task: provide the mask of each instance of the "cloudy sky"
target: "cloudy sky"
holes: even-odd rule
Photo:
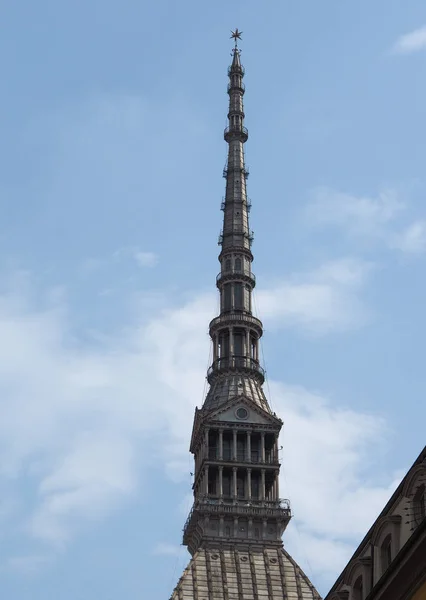
[[[221,135],[227,114],[226,72],[230,59],[229,30],[238,26],[244,33],[242,58],[246,68],[246,122],[251,136],[246,146],[255,243],[256,307],[266,327],[262,355],[269,376],[265,389],[272,406],[284,419],[281,496],[291,498],[294,516],[283,541],[322,593],[326,592],[424,444],[426,381],[424,376],[426,229],[425,191],[426,87],[426,11],[424,0],[293,1],[97,0],[17,0],[0,6],[1,123],[0,154],[0,597],[24,600],[158,600],[168,598],[189,557],[179,542],[190,503],[192,461],[188,449],[194,407],[202,404],[209,356],[208,322],[218,311],[215,284],[226,146]]]

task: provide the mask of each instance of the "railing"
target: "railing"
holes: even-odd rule
[[[263,332],[263,327],[262,322],[251,314],[246,312],[225,312],[212,320],[209,325],[209,329],[211,333],[217,328],[223,326],[230,326],[234,324],[251,326],[252,328],[256,330],[260,337]]]
[[[246,205],[247,212],[250,212],[252,205],[251,199],[247,197],[246,200],[245,207]],[[226,198],[223,197],[221,203],[221,210],[224,211],[226,206]],[[244,204],[243,205],[244,207]]]
[[[254,359],[241,356],[232,356],[230,357],[220,358],[215,361],[208,370],[207,376],[208,380],[214,374],[221,372],[239,370],[245,370],[253,372],[259,376],[263,383],[265,376],[265,370],[259,365],[258,361],[254,360]]]
[[[250,173],[248,167],[243,167],[242,170],[239,166],[238,168],[242,173],[242,174],[246,179],[248,178]],[[233,169],[233,167],[231,166],[226,165],[223,170],[223,177],[226,178],[227,178],[228,174],[228,171]]]
[[[254,233],[252,230],[248,231],[244,231],[232,230],[225,233],[221,231],[218,237],[218,245],[219,245],[223,244],[224,238],[226,234],[226,236],[241,235],[248,240],[250,248],[254,240]]]
[[[264,465],[270,465],[277,466],[279,462],[278,456],[271,454],[265,456],[265,460],[263,462],[261,455],[252,451],[251,456],[248,458],[246,452],[237,452],[237,456],[235,460],[232,451],[222,451],[222,459],[219,455],[219,447],[209,447],[207,455],[207,460],[218,461],[228,463],[232,463],[236,462],[243,463],[247,462],[261,466]]]
[[[248,139],[248,131],[246,127],[244,126],[235,126],[233,127],[229,126],[225,128],[224,133],[225,140],[226,140],[228,136],[232,136],[233,135],[237,136],[240,135],[246,140]]]
[[[243,75],[244,77],[245,71],[244,67],[240,65],[237,67],[232,67],[232,64],[228,69],[228,76],[237,71],[235,70],[238,69],[238,72],[241,73],[242,77]]]
[[[245,92],[245,85],[243,82],[239,82],[238,84],[229,83],[227,87],[227,91],[228,93],[232,90],[230,89],[238,89],[242,91],[243,92]]]
[[[216,278],[216,284],[218,284],[221,279],[234,278],[234,276],[239,276],[244,279],[250,279],[255,285],[256,281],[255,275],[249,270],[247,269],[242,270],[230,269],[225,271],[218,274]]]
[[[184,533],[188,529],[194,512],[199,510],[205,513],[225,513],[237,515],[245,514],[275,517],[280,517],[291,518],[291,511],[289,499],[280,499],[276,501],[258,500],[247,499],[241,500],[236,500],[221,498],[206,498],[195,500],[184,527]]]

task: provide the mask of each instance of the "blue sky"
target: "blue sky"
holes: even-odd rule
[[[221,227],[222,170],[227,153],[222,134],[227,112],[226,72],[230,59],[229,30],[238,26],[244,33],[242,60],[246,68],[246,122],[251,136],[246,146],[255,244],[256,306],[265,326],[263,349],[268,376],[267,393],[273,408],[284,418],[281,495],[291,498],[294,518],[283,540],[321,592],[325,593],[424,444],[426,380],[424,376],[426,227],[424,157],[426,130],[426,14],[424,1],[292,2],[225,2],[105,0],[20,1],[0,7],[0,58],[2,81],[0,100],[0,270],[0,596],[22,600],[167,599],[189,558],[180,537],[190,504],[192,462],[188,450],[194,407],[202,403],[209,356],[208,322],[216,311],[217,236]]]

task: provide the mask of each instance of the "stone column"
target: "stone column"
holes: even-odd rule
[[[210,429],[208,428],[206,428],[205,433],[205,437],[204,441],[205,445],[205,450],[204,455],[207,460],[209,457],[209,433]]]
[[[261,481],[260,498],[261,500],[265,500],[266,489],[265,488],[265,476],[266,472],[265,469],[261,469]]]
[[[248,365],[246,366],[250,366],[251,351],[250,346],[250,331],[249,328],[246,332],[246,343],[245,356],[247,357]]]
[[[263,520],[262,535],[263,539],[266,539],[267,535],[267,520],[265,519]]]
[[[238,536],[238,517],[234,517],[234,538]]]
[[[276,499],[278,502],[280,498],[279,487],[279,472],[277,472],[276,475]]]
[[[253,536],[252,532],[253,528],[253,520],[250,518],[248,521],[248,538],[252,538]]]
[[[219,497],[222,498],[223,496],[223,466],[219,466]]]
[[[265,463],[265,432],[261,432],[261,462],[264,463]]]
[[[233,332],[233,328],[229,326],[229,366],[233,366],[234,364],[234,358],[233,360],[234,352],[234,345]]]
[[[247,461],[250,462],[251,462],[251,433],[249,430],[247,433]]]
[[[233,431],[233,460],[237,461],[237,431],[235,428]]]
[[[219,460],[223,460],[223,429],[219,429]]]
[[[237,499],[237,467],[233,467],[233,491],[232,495],[234,499]]]
[[[224,517],[222,516],[220,516],[219,531],[219,536],[222,537],[223,537],[224,533]]]
[[[247,493],[246,495],[249,500],[251,500],[251,474],[252,470],[253,469],[249,468],[247,470]]]
[[[206,495],[208,495],[208,484],[209,466],[207,465],[205,466],[204,475],[205,479],[204,484],[204,490]]]

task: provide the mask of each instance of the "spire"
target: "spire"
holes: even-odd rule
[[[227,189],[221,206],[224,212],[223,227],[219,240],[221,251],[219,255],[220,271],[216,279],[220,295],[220,314],[210,322],[209,331],[213,347],[213,360],[207,375],[210,387],[202,408],[196,409],[190,448],[195,460],[193,487],[194,503],[184,528],[183,543],[192,555],[191,561],[173,592],[171,600],[221,600],[229,598],[267,598],[271,600],[290,597],[299,600],[320,600],[318,593],[291,557],[283,550],[281,537],[291,517],[289,502],[279,497],[279,475],[280,467],[278,438],[283,423],[271,410],[263,391],[264,373],[259,361],[259,341],[263,331],[262,322],[252,315],[252,292],[256,281],[251,269],[253,257],[251,250],[252,236],[249,227],[249,204],[246,188],[248,172],[245,165],[244,148],[248,133],[244,125],[244,74],[238,44],[242,34],[236,28],[231,37],[235,40],[232,63],[228,70],[229,122],[224,134],[228,147],[228,158],[224,173]]]
[[[220,295],[220,315],[210,322],[210,334],[213,345],[213,362],[208,373],[208,380],[211,385],[210,391],[205,401],[204,409],[224,402],[237,393],[244,393],[265,410],[271,412],[261,387],[264,380],[264,372],[259,361],[259,341],[263,331],[262,322],[252,315],[252,292],[255,285],[255,277],[251,269],[253,257],[251,250],[253,235],[249,227],[250,203],[247,194],[248,171],[245,165],[244,145],[248,138],[248,131],[244,124],[244,115],[243,97],[246,89],[243,82],[244,72],[240,57],[241,52],[236,43],[242,37],[237,28],[231,37],[235,39],[235,45],[232,51],[232,63],[228,70],[229,83],[227,89],[229,97],[228,124],[224,132],[224,138],[228,145],[228,154],[226,166],[223,173],[226,180],[226,191],[221,207],[224,213],[222,230],[219,239],[221,250],[219,257],[221,268],[216,280]]]

